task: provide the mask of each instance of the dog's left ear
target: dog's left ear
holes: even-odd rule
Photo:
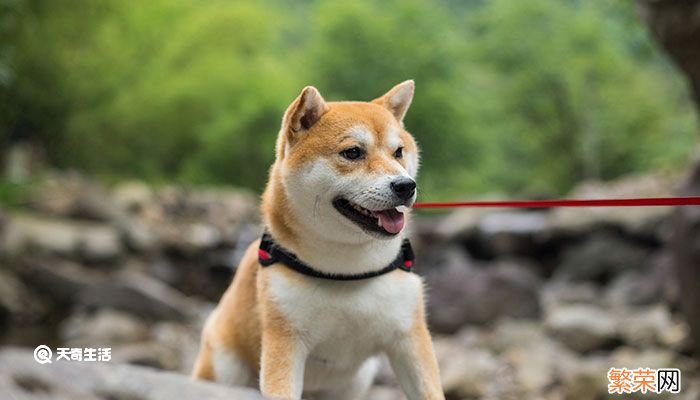
[[[329,107],[317,89],[312,86],[307,86],[302,91],[298,97],[294,100],[285,113],[283,121],[283,128],[288,134],[293,135],[298,132],[308,130],[327,112]]]
[[[412,101],[415,87],[415,84],[413,80],[407,80],[395,86],[384,95],[372,101],[373,103],[381,105],[389,110],[399,122],[403,122],[403,119]]]

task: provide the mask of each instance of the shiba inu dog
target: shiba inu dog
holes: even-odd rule
[[[416,142],[403,126],[403,119],[413,98],[414,81],[405,81],[371,102],[326,102],[315,87],[306,87],[286,110],[276,145],[276,156],[262,200],[262,213],[267,232],[247,249],[231,285],[205,324],[200,351],[192,377],[237,385],[259,385],[262,393],[274,398],[360,399],[365,397],[378,367],[377,354],[386,354],[402,388],[409,399],[444,399],[430,335],[426,325],[422,281],[412,271],[412,253],[404,232],[408,209],[416,199],[416,177],[419,156]]]

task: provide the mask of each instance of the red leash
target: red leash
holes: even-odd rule
[[[686,197],[668,197],[646,198],[608,199],[563,199],[541,200],[495,201],[477,201],[455,202],[421,202],[413,204],[413,208],[452,208],[461,207],[502,208],[542,208],[565,207],[628,207],[651,206],[683,206],[700,205],[700,196],[690,196]]]

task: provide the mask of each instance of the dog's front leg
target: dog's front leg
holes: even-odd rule
[[[412,329],[393,343],[387,350],[387,354],[401,387],[409,400],[444,400],[444,394],[442,388],[438,366],[430,335],[425,322],[424,313],[421,305],[416,320]]]
[[[305,364],[308,353],[305,346],[294,333],[288,330],[273,330],[263,332],[262,341],[261,367],[260,376],[260,388],[262,393],[273,398],[288,399],[300,399],[302,394]]]

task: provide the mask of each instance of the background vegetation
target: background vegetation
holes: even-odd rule
[[[360,1],[346,2],[311,0],[291,3],[272,0],[253,2],[178,0],[64,0],[0,0],[0,155],[13,143],[28,141],[39,146],[50,166],[79,169],[106,179],[137,177],[150,180],[240,185],[258,189],[264,184],[282,112],[304,85],[315,84],[328,99],[373,99],[401,80],[414,78],[418,92],[405,123],[424,149],[421,179],[425,199],[498,191],[521,196],[562,194],[581,179],[609,179],[627,173],[685,165],[694,146],[696,129],[690,101],[677,72],[657,53],[630,3],[601,0],[460,1],[450,0]]]

